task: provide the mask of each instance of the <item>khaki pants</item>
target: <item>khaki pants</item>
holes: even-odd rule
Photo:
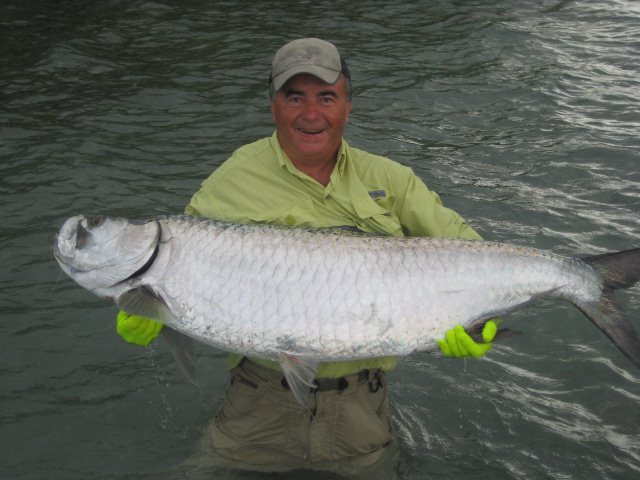
[[[302,407],[283,383],[281,373],[258,365],[246,359],[231,372],[231,384],[217,416],[203,437],[203,449],[215,455],[217,464],[245,470],[278,471],[306,468],[331,471],[348,475],[362,474],[371,479],[371,472],[379,472],[386,478],[382,472],[391,466],[393,454],[393,432],[391,424],[386,382],[381,372],[366,372],[345,377],[338,388],[310,393],[308,397],[308,410]]]

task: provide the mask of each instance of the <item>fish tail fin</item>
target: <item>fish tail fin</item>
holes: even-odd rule
[[[583,260],[591,265],[596,269],[603,279],[605,290],[612,290],[629,288],[640,280],[640,248],[633,249],[583,258]]]
[[[640,337],[631,324],[624,311],[616,302],[613,294],[615,290],[629,288],[640,280],[640,248],[584,258],[584,261],[594,267],[601,277],[603,282],[603,290],[598,302],[583,303],[577,307],[636,365],[640,369]]]

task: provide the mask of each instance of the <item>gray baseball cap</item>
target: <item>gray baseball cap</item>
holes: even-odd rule
[[[295,40],[286,44],[277,51],[273,59],[270,79],[273,83],[275,91],[279,91],[286,82],[296,74],[306,73],[316,76],[328,84],[333,84],[337,81],[342,70],[342,61],[338,50],[332,43],[316,38],[304,38]]]

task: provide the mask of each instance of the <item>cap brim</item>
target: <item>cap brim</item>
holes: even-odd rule
[[[279,74],[272,79],[274,87],[276,92],[280,90],[285,83],[294,76],[300,74],[310,74],[317,77],[324,82],[328,84],[334,84],[338,79],[341,72],[313,65],[298,65]]]

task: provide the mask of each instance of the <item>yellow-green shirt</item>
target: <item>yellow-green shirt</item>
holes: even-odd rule
[[[427,188],[411,169],[384,157],[373,155],[350,146],[343,140],[339,150],[335,168],[326,187],[322,185],[296,168],[281,147],[275,132],[271,137],[262,139],[240,148],[204,181],[184,211],[188,214],[237,223],[263,223],[312,227],[355,227],[362,231],[400,237],[407,236],[458,237],[470,239],[481,239],[456,212],[444,207],[438,195]],[[393,370],[397,363],[397,357],[382,357],[348,362],[329,362],[320,364],[317,378],[335,378],[367,369]],[[243,357],[239,355],[230,355],[230,367],[237,366]],[[278,368],[274,362],[252,358],[256,362],[274,368]]]

